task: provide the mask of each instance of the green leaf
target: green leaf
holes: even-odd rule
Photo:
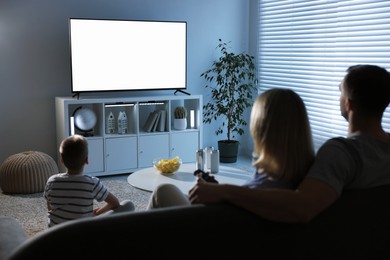
[[[243,127],[247,125],[247,123],[243,116],[244,111],[252,105],[253,101],[253,93],[257,88],[256,68],[254,62],[254,57],[248,54],[244,53],[235,54],[234,52],[228,52],[230,42],[226,43],[219,39],[219,43],[217,47],[220,51],[220,56],[217,60],[213,62],[211,67],[200,75],[207,81],[216,85],[211,86],[205,84],[205,88],[211,88],[211,100],[203,106],[203,123],[209,123],[221,117],[226,119],[221,124],[215,132],[217,136],[226,132],[228,140],[235,137],[234,133],[239,135],[243,135],[244,131]]]

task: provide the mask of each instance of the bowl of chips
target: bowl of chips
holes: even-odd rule
[[[156,159],[153,161],[153,165],[156,170],[157,170],[162,174],[166,175],[173,174],[178,171],[182,163],[181,159],[177,156],[170,159]]]

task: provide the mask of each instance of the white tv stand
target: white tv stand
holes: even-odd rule
[[[70,97],[55,97],[56,112],[57,148],[63,139],[74,133],[84,134],[72,126],[71,119],[74,111],[81,107],[92,109],[97,117],[97,123],[87,138],[89,146],[89,163],[85,168],[85,173],[96,176],[100,176],[130,173],[140,169],[150,167],[154,158],[170,158],[178,155],[184,163],[195,162],[195,151],[202,147],[202,95],[174,96],[158,96],[115,98],[92,98],[78,99]],[[126,111],[129,131],[125,134],[107,133],[106,128],[106,119],[111,111],[117,120],[120,111]],[[144,131],[143,127],[150,113],[155,110],[166,110],[166,116],[165,123],[161,129],[149,132]],[[188,112],[187,121],[187,130],[174,130],[173,125],[173,111],[178,105],[186,107]],[[61,171],[65,170],[58,155],[58,164]]]

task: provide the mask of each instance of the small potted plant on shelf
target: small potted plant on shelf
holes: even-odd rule
[[[174,118],[173,125],[174,129],[179,130],[183,130],[187,128],[187,111],[185,107],[183,106],[177,106],[174,111]]]
[[[248,54],[243,53],[237,54],[228,51],[228,44],[219,39],[219,43],[217,47],[221,53],[219,59],[213,62],[211,68],[201,74],[209,84],[204,87],[211,89],[211,100],[203,105],[203,123],[209,123],[221,117],[223,118],[222,123],[215,132],[218,136],[226,131],[226,139],[218,140],[218,147],[220,151],[220,161],[227,163],[236,162],[238,153],[239,141],[235,139],[235,134],[243,135],[244,131],[243,127],[247,125],[244,115],[245,110],[253,104],[253,96],[257,89],[257,82],[256,71],[254,61],[254,57]]]

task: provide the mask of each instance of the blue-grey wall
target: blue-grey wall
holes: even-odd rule
[[[184,20],[188,22],[188,92],[195,94],[204,94],[204,101],[208,101],[208,94],[203,86],[205,82],[200,76],[211,64],[218,54],[215,48],[219,38],[231,42],[232,50],[237,52],[248,51],[255,55],[256,38],[253,33],[255,29],[252,15],[256,6],[256,0],[29,0],[0,0],[0,85],[1,89],[0,102],[0,134],[1,138],[0,155],[0,163],[12,154],[28,150],[37,150],[48,153],[55,159],[57,155],[54,100],[55,96],[71,96],[70,87],[71,81],[68,36],[68,17],[168,20]],[[204,146],[217,146],[217,140],[222,138],[214,135],[215,125],[204,125]],[[103,95],[123,96],[140,95],[160,95],[173,94],[173,91],[155,91],[153,92],[143,92],[107,93]],[[240,153],[250,153],[252,146],[248,130],[245,136],[241,137]]]

